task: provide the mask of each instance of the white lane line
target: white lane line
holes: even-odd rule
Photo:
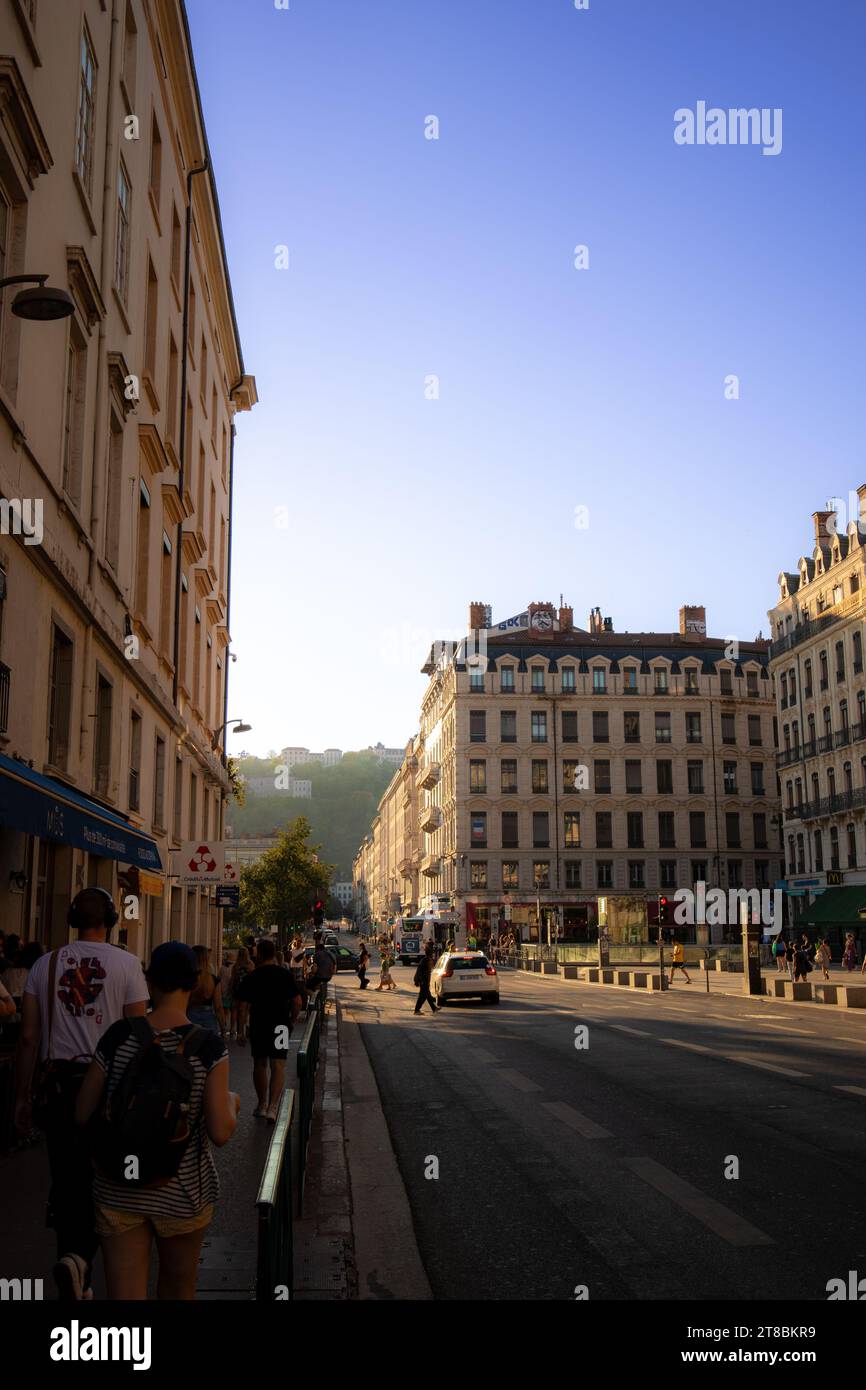
[[[731,1061],[769,1071],[787,1077],[808,1078],[811,1074],[798,1071],[786,1066],[776,1065],[740,1054],[720,1054],[725,1058]]]
[[[497,1069],[495,1075],[504,1079],[517,1089],[526,1092],[539,1092],[542,1088],[529,1078],[515,1070],[509,1069]]]
[[[661,1037],[659,1040],[670,1045],[701,1053],[712,1053],[713,1049],[702,1045],[686,1042],[676,1039],[665,1037]]]
[[[864,1088],[852,1085],[845,1086],[841,1085],[834,1085],[834,1089],[845,1092],[861,1096],[866,1096],[866,1088]]]
[[[499,1061],[493,1054],[486,1050],[481,1048],[475,1047],[470,1040],[471,1056],[471,1060],[480,1062],[484,1064],[495,1064]]]
[[[835,1040],[850,1043],[857,1043],[862,1045],[866,1045],[866,1039],[853,1038],[849,1038],[838,1035],[832,1035],[830,1040]]]
[[[776,1023],[768,1021],[766,1025],[786,1032],[794,1034],[812,1036],[818,1036],[815,1030],[808,1030],[795,1028],[783,1023]]]
[[[542,1108],[587,1139],[596,1139],[613,1138],[612,1133],[579,1112],[569,1104],[561,1102],[542,1102]]]
[[[611,1029],[625,1033],[645,1037],[654,1037],[655,1035],[645,1030],[637,1029],[623,1025],[611,1024]]]
[[[668,1198],[730,1244],[741,1248],[775,1244],[773,1238],[757,1228],[733,1211],[706,1195],[662,1165],[649,1158],[623,1159],[624,1165],[644,1181]]]

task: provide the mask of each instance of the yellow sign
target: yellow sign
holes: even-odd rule
[[[141,893],[152,896],[161,897],[164,891],[164,881],[160,876],[141,870],[139,872],[139,884]]]

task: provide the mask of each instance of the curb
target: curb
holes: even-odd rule
[[[409,1202],[392,1145],[375,1076],[360,1032],[359,1021],[350,1009],[337,998],[337,1018],[342,1078],[342,1105],[346,1158],[349,1175],[358,1297],[363,1300],[432,1300],[433,1295],[418,1249]]]

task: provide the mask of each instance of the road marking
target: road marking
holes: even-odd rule
[[[670,1045],[701,1053],[710,1053],[714,1050],[706,1046],[686,1042],[676,1039],[665,1037],[661,1037],[659,1040]]]
[[[526,1092],[540,1092],[542,1088],[530,1079],[517,1071],[509,1069],[500,1069],[496,1071],[495,1075],[501,1077],[506,1080],[517,1089]]]
[[[775,1244],[772,1238],[726,1207],[704,1194],[662,1165],[649,1158],[623,1159],[624,1165],[644,1181],[668,1198],[730,1244],[739,1247],[750,1247]]]
[[[804,1035],[817,1036],[816,1030],[808,1030],[795,1028],[788,1024],[766,1019],[762,1021],[768,1026],[783,1030],[787,1032]]]
[[[655,1036],[650,1032],[622,1025],[613,1024],[609,1026],[614,1030],[638,1036],[647,1037],[651,1037]]]
[[[866,1088],[850,1085],[849,1086],[835,1085],[834,1088],[841,1091],[850,1093],[861,1096],[866,1096]]]
[[[498,1059],[493,1054],[486,1050],[472,1046],[471,1049],[471,1056],[473,1061],[478,1061],[484,1064],[496,1064]]]
[[[571,1105],[561,1102],[543,1102],[541,1107],[587,1139],[594,1139],[613,1138],[611,1132],[596,1123],[576,1110]]]
[[[857,1043],[862,1045],[866,1045],[866,1039],[854,1038],[849,1038],[838,1035],[832,1035],[830,1040],[842,1041],[848,1043]]]
[[[807,1078],[812,1074],[805,1073],[786,1067],[769,1063],[738,1054],[721,1054],[728,1060],[769,1071],[786,1077]]]

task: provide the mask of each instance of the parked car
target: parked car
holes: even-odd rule
[[[335,960],[337,972],[346,971],[357,971],[359,963],[359,955],[346,947],[340,946],[329,946],[325,943],[326,947]],[[314,954],[314,948],[308,948],[305,953],[311,959]]]
[[[496,969],[482,951],[461,950],[443,953],[436,962],[431,977],[431,993],[442,1007],[452,999],[477,997],[484,1001],[496,1004],[500,1002],[499,979]]]

